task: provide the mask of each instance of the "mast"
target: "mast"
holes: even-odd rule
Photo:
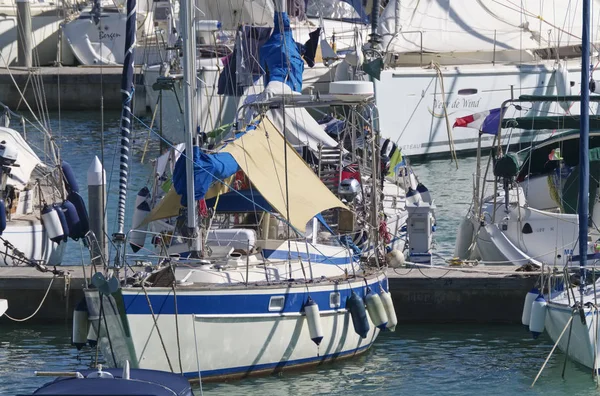
[[[371,20],[371,30],[370,37],[369,41],[374,49],[381,41],[381,37],[378,33],[379,17],[380,4],[380,0],[374,0],[372,5]]]
[[[133,73],[134,75],[134,55],[136,40],[136,0],[127,0],[127,14],[125,44],[125,57],[123,68],[121,84],[122,102],[121,125],[121,139],[120,162],[119,185],[118,212],[117,220],[118,224],[118,230],[114,237],[118,247],[124,242],[124,226],[128,178],[128,172],[131,128],[132,110],[132,104],[134,88]]]
[[[583,294],[585,282],[585,267],[587,263],[588,218],[589,206],[589,160],[588,156],[589,146],[589,97],[590,93],[589,89],[590,53],[590,42],[589,38],[590,26],[590,0],[583,0],[582,43],[581,91],[580,114],[580,150],[579,154],[580,162],[579,188],[578,209],[579,235],[580,275],[580,291],[581,303],[583,303]]]
[[[196,143],[194,138],[196,131],[195,123],[196,121],[195,113],[196,113],[195,99],[197,92],[196,85],[196,49],[194,25],[194,3],[190,0],[181,0],[180,8],[180,16],[181,36],[183,44],[183,60],[184,118],[185,144],[187,157],[186,164],[187,208],[187,223],[192,235],[192,245],[190,248],[190,257],[196,257],[201,248],[199,247],[200,239],[198,236],[198,223],[194,187],[194,161],[193,157],[194,147]]]

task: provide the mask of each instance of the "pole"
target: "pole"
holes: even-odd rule
[[[589,192],[589,162],[588,158],[589,142],[589,97],[590,93],[589,89],[590,63],[590,42],[589,38],[590,26],[590,0],[582,0],[583,4],[582,39],[582,66],[581,71],[580,134],[580,167],[579,188],[578,209],[579,231],[580,278],[580,294],[582,304],[583,302],[583,293],[585,285],[585,267],[587,263],[588,218]]]
[[[103,262],[102,257],[108,259],[108,246],[106,236],[106,232],[107,226],[105,213],[106,197],[106,177],[104,169],[98,157],[95,156],[87,172],[89,217],[90,229],[95,234],[98,244],[90,246],[94,260],[91,264],[103,267]]]
[[[287,0],[276,0],[275,3],[276,12],[277,11],[284,13],[282,12],[287,12]]]
[[[187,157],[186,166],[187,202],[187,223],[192,235],[192,246],[190,246],[190,258],[198,255],[193,253],[201,250],[198,232],[198,222],[194,189],[194,166],[193,153],[196,143],[194,137],[196,129],[195,122],[195,99],[197,94],[196,83],[196,70],[195,66],[196,54],[195,32],[193,28],[194,14],[194,3],[190,0],[182,0],[180,14],[181,34],[183,45],[184,109],[185,141],[186,153]]]
[[[30,0],[16,0],[17,8],[17,27],[18,65],[28,68],[32,68],[32,22],[30,4]]]

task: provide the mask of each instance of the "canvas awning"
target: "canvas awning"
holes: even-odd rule
[[[286,202],[286,176],[289,189],[289,209],[291,225],[299,231],[304,233],[307,222],[317,214],[334,207],[345,208],[347,207],[324,185],[293,148],[288,143],[287,148],[287,173],[285,163],[285,142],[283,137],[268,118],[263,118],[256,128],[244,134],[239,138],[226,144],[219,152],[231,154],[242,170],[255,187],[271,206],[275,210],[285,218],[287,213]],[[172,187],[165,197],[154,208],[144,223],[164,218],[177,216],[180,208],[180,198]],[[223,193],[226,189],[222,183],[215,183],[207,193],[205,198],[209,199],[217,195],[219,188]]]

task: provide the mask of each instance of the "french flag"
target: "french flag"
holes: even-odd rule
[[[499,127],[501,116],[501,108],[497,108],[492,110],[476,113],[468,116],[457,118],[454,123],[453,127],[460,127],[477,129],[483,133],[496,135]]]

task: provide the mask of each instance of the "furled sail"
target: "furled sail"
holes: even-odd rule
[[[122,103],[121,126],[121,139],[120,162],[119,185],[118,212],[117,220],[118,222],[118,233],[123,235],[124,227],[128,177],[129,156],[132,113],[132,104],[134,88],[134,83],[133,79],[134,71],[134,54],[136,42],[136,0],[127,0],[127,15],[125,45],[126,50],[121,82]]]

